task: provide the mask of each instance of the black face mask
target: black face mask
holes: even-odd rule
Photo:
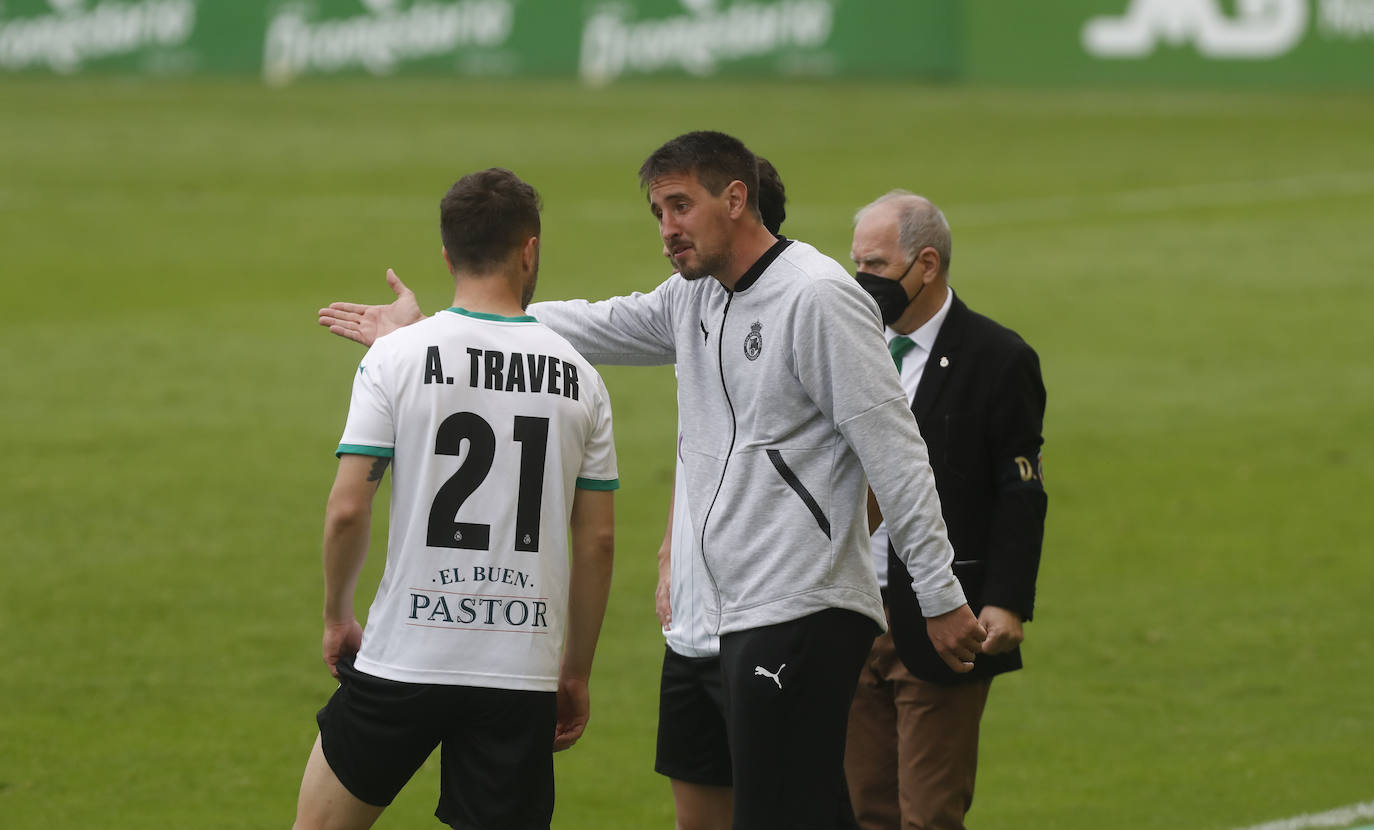
[[[885,326],[889,326],[899,319],[909,305],[920,295],[925,286],[924,281],[914,296],[908,298],[902,282],[917,261],[914,259],[901,276],[894,280],[870,273],[861,271],[856,273],[856,281],[877,303]]]

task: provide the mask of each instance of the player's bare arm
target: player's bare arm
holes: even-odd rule
[[[574,495],[570,519],[571,566],[567,633],[557,695],[558,710],[553,749],[559,751],[571,747],[582,735],[589,719],[589,681],[595,649],[606,608],[611,582],[614,547],[613,491],[577,489]]]
[[[368,475],[368,481],[380,482],[384,475],[386,468],[390,465],[391,458],[380,457],[373,460],[371,468]]]
[[[353,612],[354,595],[368,547],[373,498],[390,459],[344,453],[340,458],[335,481],[330,493],[326,513],[323,546],[323,562],[325,593],[322,657],[331,674],[336,677],[338,659],[357,653],[361,645],[362,630]]]
[[[671,545],[675,504],[675,482],[668,506],[668,518],[663,539],[658,552],[658,577],[655,595],[655,609],[660,625],[666,630],[671,628],[672,615],[671,602]]]
[[[416,296],[392,270],[388,269],[386,276],[387,283],[396,295],[396,299],[388,305],[370,305],[339,301],[331,303],[328,307],[320,309],[318,322],[335,334],[370,347],[376,339],[390,332],[423,319]]]

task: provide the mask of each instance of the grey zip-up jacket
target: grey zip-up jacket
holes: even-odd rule
[[[729,291],[712,277],[689,281],[676,274],[652,291],[595,302],[579,300],[533,304],[528,312],[570,341],[593,364],[677,364],[679,413],[692,522],[714,590],[706,609],[721,634],[792,620],[835,606],[864,614],[885,629],[883,609],[870,551],[866,512],[866,483],[872,486],[924,612],[932,617],[963,606],[965,598],[951,568],[953,559],[926,450],[885,344],[876,305],[838,263],[805,243],[781,239]]]

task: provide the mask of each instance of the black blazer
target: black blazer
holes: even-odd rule
[[[927,362],[912,407],[929,452],[944,517],[955,556],[954,570],[975,616],[986,604],[1005,608],[1031,620],[1047,505],[1041,472],[1040,453],[1046,396],[1036,353],[1016,333],[969,309],[956,295]],[[955,683],[985,678],[1022,667],[1020,648],[1000,655],[978,655],[973,671],[958,675],[945,665],[929,640],[920,606],[911,588],[911,579],[890,545],[888,595],[891,630],[898,653],[912,674],[932,682]]]

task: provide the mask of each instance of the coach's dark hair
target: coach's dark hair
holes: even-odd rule
[[[776,169],[768,160],[761,156],[756,156],[759,180],[758,197],[759,214],[765,228],[775,235],[779,233],[782,224],[786,217],[785,207],[786,197],[784,185]]]
[[[757,158],[741,141],[723,133],[712,131],[694,131],[674,138],[656,150],[648,157],[639,170],[640,187],[647,189],[654,178],[675,173],[694,173],[703,186],[713,195],[717,196],[733,181],[738,180],[745,184],[747,191],[747,204],[755,216],[759,216],[759,178]]]
[[[465,175],[453,185],[441,200],[440,228],[442,241],[455,270],[484,272],[501,263],[529,237],[539,235],[541,230],[540,211],[543,203],[535,189],[508,169],[492,168]]]

